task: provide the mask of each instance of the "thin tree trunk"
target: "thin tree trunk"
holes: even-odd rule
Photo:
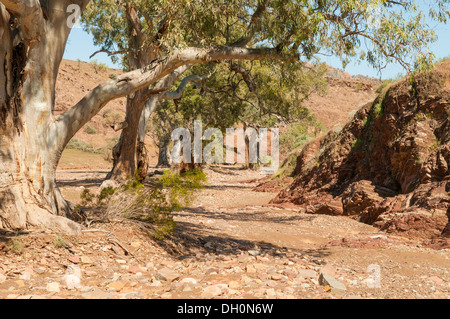
[[[149,167],[147,150],[145,146],[146,126],[151,116],[156,109],[160,101],[164,99],[179,99],[187,84],[194,81],[201,81],[203,77],[195,76],[190,76],[183,80],[178,89],[172,92],[167,92],[179,77],[191,67],[189,66],[182,66],[160,81],[155,85],[154,90],[159,93],[152,96],[144,102],[142,96],[138,99],[139,90],[132,101],[129,97],[130,103],[127,103],[127,128],[123,130],[121,137],[113,153],[114,163],[112,172],[107,177],[108,179],[123,180],[127,177],[133,176],[136,172],[141,180],[144,180],[147,175]],[[157,163],[165,167],[170,167],[167,156],[160,153],[162,162]],[[134,137],[137,133],[137,141],[134,147],[135,151],[133,154],[132,150],[133,146],[131,141]],[[143,104],[138,126],[135,124],[136,117]],[[126,151],[123,143],[127,143],[130,146]]]
[[[169,149],[170,139],[162,139],[158,144],[158,148],[159,150],[157,167],[161,167],[168,168],[171,166],[169,160],[168,155]]]

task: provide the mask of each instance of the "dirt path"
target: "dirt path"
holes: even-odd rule
[[[178,225],[174,241],[155,242],[145,234],[123,225],[99,225],[102,231],[88,231],[80,238],[60,238],[44,233],[25,234],[18,236],[0,232],[0,298],[224,298],[450,298],[450,254],[448,250],[436,250],[420,247],[420,243],[396,236],[385,234],[372,227],[344,217],[316,216],[300,213],[298,208],[281,208],[267,205],[276,194],[256,192],[252,190],[256,183],[248,182],[260,176],[255,172],[232,167],[218,166],[207,170],[209,187],[202,191],[192,207],[174,214]],[[60,179],[63,192],[76,198],[82,187],[98,188],[103,172],[60,171]],[[80,287],[71,290],[67,289],[68,272],[81,272]]]

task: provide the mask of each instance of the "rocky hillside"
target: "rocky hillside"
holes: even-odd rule
[[[363,105],[375,99],[376,95],[375,91],[382,82],[373,78],[366,77],[359,75],[353,76],[346,72],[328,65],[325,76],[328,83],[328,88],[326,94],[312,94],[306,102],[304,106],[311,110],[311,111],[327,130],[333,129],[336,125],[345,124],[349,119],[353,112]]]
[[[309,143],[298,157],[294,182],[274,199],[273,203],[292,203],[303,206],[308,213],[350,216],[363,222],[375,225],[388,232],[401,232],[408,235],[426,238],[450,237],[449,217],[450,213],[450,121],[450,60],[438,64],[433,72],[404,79],[386,87],[373,103],[369,103],[359,109],[351,121],[341,130],[331,130],[325,137]]]

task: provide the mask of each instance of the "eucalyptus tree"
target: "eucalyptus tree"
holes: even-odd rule
[[[389,1],[271,1],[266,0],[252,1],[231,1],[143,0],[126,1],[108,0],[93,0],[84,15],[85,28],[94,35],[95,42],[103,48],[97,52],[103,52],[123,62],[124,66],[129,69],[140,68],[148,62],[147,57],[154,58],[181,46],[192,45],[229,45],[234,47],[253,46],[270,41],[272,47],[280,52],[287,51],[299,53],[306,58],[310,58],[313,54],[324,52],[341,55],[344,63],[348,63],[348,58],[358,54],[376,67],[383,67],[383,63],[395,60],[408,67],[407,57],[410,49],[414,49],[424,61],[430,57],[420,51],[426,41],[432,37],[432,33],[425,30],[419,37],[409,33],[411,28],[421,24],[421,15],[411,17],[410,21],[405,20],[404,14],[413,12],[417,9],[412,0],[400,3]],[[142,94],[137,93],[128,98],[126,126],[114,151],[114,166],[108,177],[121,180],[133,174],[136,169],[145,173],[146,159],[143,155],[145,147],[141,132],[145,129],[146,117],[158,98],[154,98],[146,106]],[[372,47],[367,50],[359,50],[362,39],[370,40]],[[398,11],[390,11],[394,5],[403,9]],[[375,27],[383,19],[383,26]],[[138,112],[144,110],[139,120]],[[243,69],[235,67],[235,72]],[[164,94],[157,94],[160,99]],[[384,11],[378,10],[382,6]]]
[[[321,51],[340,55],[365,57],[374,65],[393,60],[406,61],[412,55],[417,55],[419,63],[427,62],[431,56],[424,49],[434,36],[412,0],[406,0],[401,2],[381,0],[349,1],[337,0],[330,1],[316,0],[287,1],[283,0],[258,0],[232,1],[207,0],[121,1],[98,7],[113,23],[116,17],[127,18],[127,30],[132,29],[131,24],[142,24],[142,33],[131,31],[135,38],[145,34],[157,34],[148,45],[148,64],[99,84],[72,107],[60,115],[54,114],[56,78],[72,25],[73,12],[85,12],[89,0],[0,0],[0,141],[0,228],[12,229],[37,227],[61,230],[71,234],[79,234],[81,226],[67,218],[75,218],[70,205],[64,200],[56,183],[55,173],[61,154],[69,140],[110,101],[117,98],[134,95],[143,100],[157,92],[153,85],[182,66],[225,60],[256,60],[269,59],[289,61],[308,58]],[[373,5],[382,7],[383,20],[379,27],[371,28],[366,21]],[[434,17],[443,22],[447,15],[447,0],[432,2]],[[142,55],[146,48],[133,46],[131,42],[124,49]],[[129,110],[129,117],[141,118],[142,107]],[[123,6],[136,13],[132,19],[122,11],[116,12],[116,8]],[[360,46],[365,38],[373,44],[366,50]],[[133,64],[128,54],[123,63]],[[135,140],[126,147],[133,148]],[[100,1],[92,1],[94,5],[100,5]],[[122,28],[122,24],[110,28]]]
[[[301,121],[307,125],[314,125],[310,115],[308,110],[303,107],[303,102],[313,93],[325,92],[327,85],[324,75],[326,70],[326,64],[304,66],[300,63],[282,64],[275,64],[269,61],[263,62],[239,62],[228,61],[220,63],[213,63],[194,66],[187,72],[188,76],[180,83],[180,87],[185,88],[184,82],[193,75],[200,83],[186,90],[183,97],[178,93],[178,99],[161,101],[148,128],[152,132],[159,148],[158,166],[170,166],[169,160],[167,155],[172,131],[178,127],[186,127],[193,130],[193,121],[201,120],[204,127],[212,127],[220,129],[225,135],[226,129],[241,124],[245,127],[251,127],[257,130],[261,127],[271,127]],[[199,77],[194,74],[203,74],[207,76]]]

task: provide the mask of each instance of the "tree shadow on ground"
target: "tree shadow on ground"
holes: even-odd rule
[[[85,178],[67,179],[61,178],[57,178],[57,183],[59,187],[65,187],[69,186],[74,187],[81,187],[79,186],[88,187],[98,187],[102,184],[106,177],[107,173],[106,171],[106,173],[102,171],[71,171],[70,174],[74,174],[76,175],[80,174],[89,175],[89,177]],[[101,174],[105,176],[103,177],[95,177],[91,176],[94,174]]]
[[[242,167],[231,166],[227,166],[223,165],[225,166],[209,166],[209,169],[217,173],[225,175],[237,176],[241,175],[238,173],[241,171],[248,170],[248,168]]]
[[[201,207],[195,208],[187,208],[182,211],[174,213],[175,216],[186,217],[194,215],[210,219],[230,221],[257,221],[269,223],[288,224],[299,221],[311,221],[317,218],[317,216],[294,213],[285,213],[274,216],[269,216],[272,214],[276,214],[276,212],[261,208],[253,211],[237,208],[236,209],[230,208],[226,208],[229,210],[242,210],[239,212],[227,212],[223,211],[219,212],[213,212]]]
[[[251,189],[247,186],[228,185],[222,185],[224,186],[216,185],[207,185],[206,184],[205,189],[217,190],[221,190],[221,191],[229,189],[242,190],[247,190]]]
[[[281,258],[294,258],[303,255],[307,255],[312,258],[322,259],[330,255],[329,248],[324,247],[315,249],[299,249],[280,246],[264,241],[256,241],[234,238],[225,234],[211,234],[205,233],[203,228],[199,225],[187,222],[178,222],[175,233],[169,238],[157,241],[158,245],[171,255],[181,260],[187,258],[194,257],[199,253],[203,254],[206,253],[213,254],[217,256],[237,256],[249,250],[257,250],[261,256],[269,256]]]

